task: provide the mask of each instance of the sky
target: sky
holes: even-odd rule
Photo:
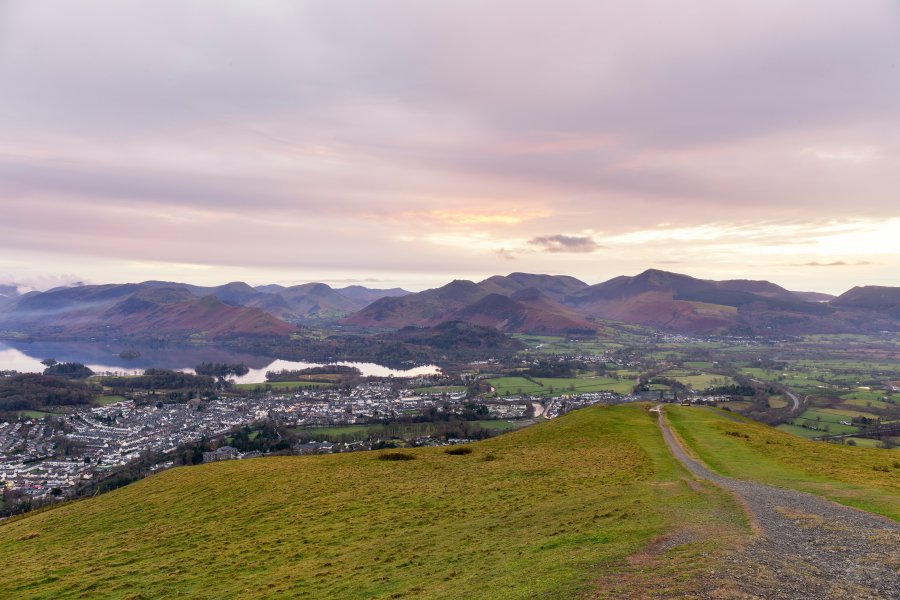
[[[592,283],[655,267],[706,278],[764,278],[793,289],[838,293],[858,284],[900,285],[900,3],[895,0],[755,0],[749,3],[714,0],[457,0],[450,2],[423,0],[108,0],[0,0],[0,280],[40,288],[80,281],[96,283],[162,279],[213,285],[239,279],[253,284],[315,281],[420,290],[458,278],[475,280],[516,271],[571,275]]]

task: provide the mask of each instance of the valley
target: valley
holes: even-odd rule
[[[162,285],[80,291],[76,297],[112,294],[116,313],[131,306],[161,338],[119,328],[96,339],[89,324],[51,332],[49,312],[40,316],[41,328],[9,334],[0,353],[0,476],[4,489],[0,550],[24,557],[77,543],[75,531],[48,529],[75,518],[95,519],[104,536],[152,526],[183,486],[209,486],[198,514],[221,514],[234,532],[253,530],[264,556],[237,545],[219,569],[253,565],[240,583],[259,597],[462,597],[474,590],[484,597],[529,597],[552,589],[559,597],[620,596],[648,589],[663,597],[730,593],[765,584],[767,570],[788,568],[772,551],[780,544],[765,518],[743,512],[756,501],[735,502],[730,493],[775,494],[720,478],[806,493],[897,520],[900,431],[900,332],[848,325],[871,317],[880,327],[893,322],[892,309],[853,300],[850,308],[757,282],[706,282],[672,274],[649,272],[591,287],[571,278],[514,274],[479,282],[459,282],[418,294],[355,290],[366,306],[290,323],[265,312],[293,329],[256,334],[240,324],[222,338],[205,324],[168,331],[172,311],[192,318],[195,301]],[[95,540],[106,549],[89,572],[69,571],[61,588],[53,566],[2,585],[21,597],[77,594],[104,578],[107,597],[128,596],[133,586],[154,596],[167,579],[178,582],[173,597],[227,594],[234,582],[215,582],[175,560],[176,533],[147,546],[133,540],[119,551],[140,557],[124,579],[109,538]],[[99,515],[117,502],[155,498],[160,502],[113,524]],[[222,286],[200,300],[206,305],[263,311],[224,303],[248,300],[244,286]],[[267,486],[267,504],[285,528],[241,521],[265,509],[243,486]],[[30,296],[27,307],[47,303],[72,323],[76,313],[92,319],[82,302]],[[215,525],[188,517],[177,526],[203,538]],[[707,471],[694,468],[665,441],[673,435]],[[523,580],[518,574],[536,560],[556,566]],[[379,523],[401,519],[405,537],[393,539]],[[293,494],[316,499],[299,518]],[[215,497],[249,499],[234,513]],[[263,285],[248,296],[261,306],[260,294],[284,293]],[[826,509],[784,497],[783,504],[821,512]],[[858,593],[866,583],[852,576],[843,589]],[[661,430],[649,409],[665,405]],[[866,555],[887,557],[888,549],[867,545]],[[478,562],[459,555],[461,548],[477,548]],[[68,516],[95,505],[105,507],[85,517]],[[805,569],[822,569],[822,557],[811,558]],[[635,570],[637,564],[653,564],[654,576]],[[776,310],[785,329],[767,326]],[[21,302],[5,307],[14,322]],[[434,538],[437,530],[454,532],[450,539]],[[350,487],[334,488],[334,472]],[[152,574],[141,563],[164,565]],[[885,591],[894,581],[879,574]],[[359,497],[384,500],[359,505]]]

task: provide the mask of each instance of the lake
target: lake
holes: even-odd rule
[[[0,370],[13,370],[24,373],[33,372],[42,372],[46,367],[40,362],[49,357],[61,362],[76,362],[84,364],[99,374],[114,374],[121,375],[138,374],[149,368],[161,368],[191,372],[195,366],[203,362],[235,364],[243,363],[251,369],[246,375],[233,379],[237,383],[264,383],[266,371],[296,370],[321,366],[325,363],[295,361],[235,352],[212,346],[188,347],[132,347],[141,354],[133,359],[122,358],[120,354],[125,348],[115,345],[72,342],[22,342],[0,342]],[[412,377],[440,373],[440,368],[435,365],[426,365],[403,369],[395,369],[374,363],[358,362],[337,362],[328,364],[346,365],[358,368],[364,376],[395,377]]]

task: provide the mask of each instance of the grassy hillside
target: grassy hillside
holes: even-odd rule
[[[840,503],[857,507],[900,520],[900,453],[878,449],[849,447],[806,440],[759,423],[749,421],[733,422],[718,412],[696,407],[665,407],[669,421],[691,450],[715,471],[725,475],[818,494]]]
[[[471,598],[578,597],[587,591],[608,590],[615,598],[627,594],[630,580],[646,589],[680,590],[722,543],[746,531],[742,516],[726,493],[690,481],[666,449],[653,418],[639,405],[578,410],[557,420],[471,445],[471,455],[449,455],[440,448],[405,450],[413,460],[378,460],[379,453],[259,459],[174,469],[108,494],[0,524],[0,561],[4,566],[0,597],[31,598],[407,598]],[[676,534],[676,541],[658,545],[651,578],[645,574],[649,559],[625,560],[665,534]]]

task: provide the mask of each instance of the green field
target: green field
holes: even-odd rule
[[[731,385],[735,383],[734,379],[728,376],[723,375],[702,373],[693,375],[691,371],[679,369],[672,369],[662,373],[658,376],[675,380],[695,390],[703,390],[715,386],[720,386]]]
[[[883,401],[885,397],[891,396],[883,391],[861,390],[842,395],[841,398],[845,401],[849,400],[872,401]]]
[[[118,395],[100,395],[102,396],[97,396],[94,400],[96,404],[103,405],[107,405],[125,401],[127,399],[122,396]]]
[[[900,463],[897,459],[900,454],[892,451],[845,446],[805,440],[762,424],[750,421],[737,423],[728,420],[720,413],[708,409],[673,406],[665,409],[672,425],[690,449],[714,470],[724,475],[757,481],[781,487],[796,489],[824,496],[832,500],[900,520]]]
[[[564,337],[556,336],[544,336],[528,334],[513,334],[513,338],[523,342],[528,348],[528,352],[551,355],[566,354],[585,354],[604,355],[609,352],[624,347],[622,342],[633,337],[627,334],[620,335],[622,340],[601,339],[577,340],[570,340]]]
[[[633,380],[606,377],[562,378],[534,378],[533,382],[521,377],[501,377],[488,380],[489,384],[495,389],[495,395],[500,396],[524,394],[542,396],[547,396],[568,393],[580,393],[602,391],[607,391],[625,394],[632,392],[634,385]]]
[[[776,426],[776,429],[801,437],[809,439],[817,438],[825,434],[823,431],[815,430],[791,424],[784,423]]]
[[[884,410],[897,409],[897,405],[879,400],[869,400],[854,398],[849,399],[844,399],[842,404],[856,406],[863,408],[870,408],[878,410]]]
[[[787,407],[790,403],[783,396],[779,395],[775,395],[769,397],[768,403],[769,407],[775,409],[779,409]]]
[[[270,389],[279,391],[292,390],[303,388],[327,388],[332,387],[332,383],[302,381],[294,381],[290,382],[275,382],[257,383],[235,384],[232,389],[246,391],[263,390]]]
[[[427,387],[417,388],[415,391],[420,394],[436,394],[453,393],[466,392],[466,386],[433,386],[431,387]]]
[[[21,417],[33,419],[41,419],[52,413],[40,411],[30,410],[23,410],[17,412],[17,416]]]
[[[437,432],[435,423],[426,422],[422,423],[394,423],[389,425],[377,424],[361,424],[337,426],[315,427],[298,427],[290,430],[297,433],[310,435],[314,440],[341,441],[344,436],[350,437],[354,439],[362,439],[366,437],[395,438],[409,438],[427,435],[433,435]],[[533,420],[524,419],[515,421],[505,420],[478,420],[466,422],[471,426],[477,426],[483,429],[501,432],[508,431],[533,424]]]
[[[0,598],[330,598],[351,600],[369,598],[578,598],[601,589],[604,597],[635,597],[638,592],[682,597],[691,580],[706,574],[725,544],[747,535],[746,520],[729,495],[712,486],[693,482],[669,453],[652,416],[641,406],[585,408],[558,419],[470,446],[472,454],[452,457],[441,448],[405,449],[414,460],[378,460],[379,453],[367,452],[310,457],[278,457],[172,469],[116,491],[0,524],[0,560],[4,566]],[[670,532],[684,532],[688,541],[668,550],[646,574],[647,565],[626,560],[653,541]]]

